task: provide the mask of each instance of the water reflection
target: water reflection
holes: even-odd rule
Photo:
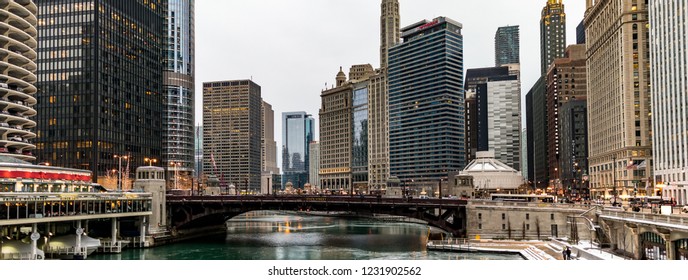
[[[308,216],[300,216],[289,213],[269,211],[246,213],[227,222],[228,230],[226,235],[208,237],[181,243],[146,249],[126,250],[120,255],[92,255],[88,259],[136,259],[159,260],[363,260],[367,259],[388,260],[463,260],[467,259],[474,260],[486,259],[493,260],[523,259],[513,255],[472,254],[426,251],[428,227],[424,225],[401,223],[387,223],[358,219],[347,219],[332,217]]]

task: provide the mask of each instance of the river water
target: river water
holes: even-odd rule
[[[426,246],[429,228],[425,225],[406,223],[381,222],[365,219],[351,219],[305,215],[298,215],[291,213],[264,211],[245,214],[229,220],[227,234],[201,238],[184,242],[147,249],[127,249],[121,254],[107,255],[109,254],[91,255],[87,259],[104,260],[523,260],[519,255],[445,252],[427,251]]]

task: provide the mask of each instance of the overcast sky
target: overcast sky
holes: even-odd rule
[[[350,65],[371,63],[377,69],[379,65],[379,38],[380,0],[196,0],[196,122],[202,125],[202,83],[211,81],[249,79],[261,86],[263,99],[272,105],[275,112],[275,136],[278,147],[278,162],[281,154],[281,112],[304,111],[313,115],[317,124],[320,105],[320,94],[326,83],[331,86],[341,65],[347,75]],[[499,26],[520,25],[522,85],[522,96],[526,94],[540,76],[540,48],[539,27],[540,13],[547,0],[400,0],[401,28],[421,20],[444,16],[463,23],[464,53],[464,69],[494,66],[494,34]],[[582,19],[585,8],[585,0],[564,0],[567,17],[567,44],[575,44],[575,29]]]

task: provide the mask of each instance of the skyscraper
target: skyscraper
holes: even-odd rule
[[[585,100],[571,100],[562,105],[560,109],[560,129],[561,135],[559,165],[561,170],[559,178],[563,185],[565,194],[572,197],[585,198],[589,196],[588,184],[584,177],[587,173],[588,167],[588,162],[587,105]]]
[[[649,36],[653,38],[651,50],[651,88],[653,113],[652,117],[653,131],[654,171],[655,183],[663,185],[662,196],[674,198],[680,206],[688,204],[688,195],[685,187],[688,183],[685,171],[688,167],[688,141],[684,133],[688,120],[685,115],[685,110],[688,106],[688,101],[685,97],[688,92],[688,82],[685,78],[688,74],[688,64],[686,60],[688,56],[688,29],[685,24],[688,19],[688,5],[685,1],[669,0],[656,0],[650,6],[650,25]],[[645,31],[644,26],[637,26],[638,30],[632,28],[635,43],[637,37],[638,44],[645,41],[648,35]],[[645,188],[638,188],[642,192],[646,192]],[[652,189],[648,188],[647,193],[651,193]],[[636,171],[643,171],[640,167]]]
[[[261,145],[262,123],[262,110],[261,87],[249,79],[229,81],[209,82],[203,83],[203,131],[204,169],[206,174],[212,174],[218,177],[223,190],[231,185],[235,186],[238,192],[259,193],[261,185]]]
[[[2,15],[0,22],[3,27],[3,36],[0,36],[0,51],[3,57],[3,71],[0,75],[0,96],[3,101],[3,109],[0,115],[0,139],[3,143],[0,147],[0,155],[12,157],[27,161],[35,160],[32,151],[35,147],[31,142],[37,135],[32,131],[36,126],[36,122],[26,118],[35,118],[36,112],[33,108],[36,104],[37,89],[35,85],[36,79],[36,65],[37,33],[35,18],[37,11],[33,1],[22,1],[9,4],[5,3],[2,8]]]
[[[353,93],[353,84],[347,81],[346,75],[341,68],[336,77],[336,86],[330,89],[323,90],[321,94],[321,105],[319,113],[320,119],[320,185],[323,190],[334,192],[348,192],[352,191],[351,174],[351,168],[352,123],[352,105],[351,101]]]
[[[370,76],[368,94],[368,135],[369,139],[368,146],[368,185],[371,191],[384,193],[387,186],[387,181],[390,175],[389,162],[389,121],[388,100],[389,96],[388,85],[388,61],[389,49],[400,42],[400,22],[399,5],[398,0],[382,0],[381,11],[381,22],[380,26],[381,46],[380,54],[381,58],[381,66],[371,78]]]
[[[532,175],[531,181],[534,188],[545,189],[549,183],[548,146],[548,135],[546,91],[546,77],[543,76],[536,82],[527,94],[527,106],[529,114],[527,117],[528,125],[529,157],[528,161],[529,165],[529,171]]]
[[[275,174],[279,174],[279,168],[277,165],[277,146],[274,133],[274,110],[272,109],[272,105],[262,100],[262,120],[263,124],[261,136],[261,170],[264,172],[271,172]]]
[[[577,27],[576,30],[576,44],[580,44],[584,45],[586,44],[585,29],[584,20],[581,20],[581,21]]]
[[[461,170],[465,165],[463,73],[463,38],[461,32],[462,24],[445,17],[439,17],[430,21],[424,20],[402,29],[403,42],[391,48],[389,55],[389,75],[390,155],[391,175],[396,176],[409,187],[437,185],[442,178],[447,178],[449,172]]]
[[[163,61],[163,118],[162,165],[168,169],[168,178],[172,178],[176,169],[178,175],[193,175],[194,159],[194,128],[195,124],[194,111],[195,88],[194,77],[195,40],[194,29],[195,22],[194,0],[164,0],[165,21],[163,27],[164,40],[163,47],[164,54]]]
[[[261,187],[262,193],[268,193],[268,191],[272,192],[272,189],[268,189],[272,184],[272,179],[274,175],[280,175],[280,170],[277,164],[277,146],[274,133],[274,112],[271,105],[263,100],[262,102],[261,111],[262,117],[261,146]],[[281,181],[277,184],[281,185]]]
[[[487,83],[488,80],[492,77],[500,77],[509,75],[509,67],[489,67],[487,68],[476,68],[466,70],[465,85],[465,139],[466,163],[471,162],[475,157],[478,150],[478,142],[479,126],[478,113],[479,109],[477,105],[477,91],[478,85]]]
[[[489,77],[486,82],[477,85],[476,96],[476,104],[478,128],[478,151],[493,151],[496,159],[516,170],[521,170],[521,138],[520,134],[521,124],[521,116],[520,112],[521,106],[520,87],[520,82],[516,75],[508,75],[504,76],[499,76]]]
[[[545,75],[549,67],[553,60],[564,56],[566,45],[566,22],[565,7],[561,0],[547,0],[546,6],[542,9],[540,25],[541,61],[541,74]]]
[[[320,149],[318,141],[312,141],[309,145],[309,183],[314,187],[319,188],[320,178],[319,180],[320,160]]]
[[[368,135],[369,139],[368,144],[368,170],[369,188],[375,191],[384,192],[387,186],[387,181],[390,175],[389,162],[389,127],[388,98],[389,96],[387,78],[387,69],[380,69],[370,79],[368,93]]]
[[[125,178],[137,166],[144,165],[144,158],[161,158],[162,144],[163,102],[162,88],[163,6],[161,0],[133,1],[105,0],[42,0],[38,2],[38,27],[40,40],[38,50],[38,115],[36,119],[38,126],[37,157],[40,162],[48,162],[52,165],[91,170],[96,182],[108,175],[108,171],[117,170],[119,161],[115,156],[127,156],[121,171]]]
[[[369,122],[368,105],[369,80],[355,82],[352,97],[352,130],[353,135],[352,140],[352,182],[356,191],[367,192],[368,186],[368,142],[368,120]]]
[[[282,114],[282,141],[283,145],[282,150],[282,185],[286,185],[287,182],[291,182],[295,188],[303,188],[303,185],[309,182],[309,145],[314,139],[314,120],[310,115],[305,112],[286,112]]]
[[[605,197],[618,199],[620,195],[631,195],[635,187],[643,191],[649,184],[648,179],[652,175],[645,172],[652,170],[652,142],[650,80],[650,56],[649,23],[647,16],[648,6],[644,1],[626,0],[622,1],[602,0],[596,1],[588,0],[585,18],[587,53],[588,101],[590,186],[593,197]],[[643,162],[647,165],[644,169],[632,169]],[[676,100],[671,99],[671,108],[677,108]]]
[[[385,70],[388,66],[388,53],[390,48],[400,42],[400,21],[399,4],[398,0],[382,0],[381,9],[380,29],[381,27],[380,36],[381,40],[380,55],[380,68]]]
[[[561,109],[563,105],[571,101],[581,100],[585,100],[587,92],[586,68],[585,45],[571,45],[566,49],[565,57],[555,59],[549,68],[546,78],[546,90],[547,132],[548,164],[550,185],[557,186],[563,191],[563,182],[560,177],[565,168],[571,168],[568,166],[560,166],[561,160],[561,143],[562,139],[561,116]]]
[[[495,66],[502,66],[506,64],[520,64],[520,41],[519,26],[507,26],[505,27],[499,27],[495,35]]]

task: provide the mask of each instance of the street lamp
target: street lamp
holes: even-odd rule
[[[613,206],[616,206],[617,200],[616,178],[616,164],[617,166],[616,159],[616,155],[613,155],[612,160],[613,158],[613,184],[612,188],[613,198]]]
[[[121,172],[122,166],[122,159],[126,159],[125,160],[129,159],[129,156],[125,155],[124,156],[120,155],[114,155],[114,158],[118,158],[119,159],[118,176],[117,189],[118,191],[122,191],[122,170]]]
[[[157,159],[151,158],[144,158],[144,162],[148,162],[150,167],[151,166],[152,166],[153,163],[157,163]]]

